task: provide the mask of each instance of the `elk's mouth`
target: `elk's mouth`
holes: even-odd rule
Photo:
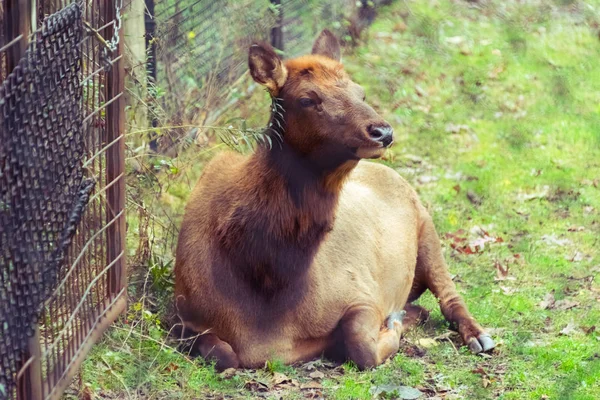
[[[387,148],[382,145],[378,146],[358,147],[355,151],[356,156],[362,159],[374,159],[381,158],[384,154]]]

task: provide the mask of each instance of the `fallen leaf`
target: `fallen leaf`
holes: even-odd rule
[[[457,185],[453,186],[453,189],[457,192],[455,193],[459,194],[461,190],[461,188],[459,184],[455,184]]]
[[[223,379],[229,379],[236,375],[237,370],[234,368],[227,368],[229,369],[225,369],[222,373],[221,371],[220,377]]]
[[[569,322],[566,327],[562,329],[559,333],[559,335],[570,336],[577,332],[577,327],[573,322]]]
[[[375,399],[376,398],[386,396],[396,396],[400,399],[409,400],[417,399],[421,397],[423,393],[417,389],[412,387],[387,384],[388,385],[383,385],[375,386],[371,388],[371,393]]]
[[[465,40],[464,37],[460,36],[455,36],[451,37],[447,37],[445,40],[448,44],[452,44],[457,45],[464,43]]]
[[[481,197],[480,197],[475,193],[473,191],[469,190],[466,195],[468,199],[472,204],[477,205],[481,205],[482,203]]]
[[[572,262],[579,262],[583,260],[588,256],[581,252],[577,251],[571,256],[564,257],[568,260]]]
[[[274,372],[272,377],[271,380],[272,385],[277,385],[291,382],[291,379],[284,374],[278,372]]]
[[[554,293],[548,293],[544,298],[544,300],[539,303],[539,307],[542,309],[552,309],[555,303]]]
[[[417,343],[420,347],[427,348],[433,347],[438,345],[438,344],[437,340],[430,338],[422,338],[417,340]]]
[[[504,286],[500,286],[501,289],[505,295],[511,295],[515,293],[516,293],[517,289],[515,288],[508,287]]]
[[[422,184],[426,184],[438,181],[439,179],[439,177],[433,176],[423,175],[418,177],[417,181]]]
[[[302,384],[300,387],[301,390],[320,389],[323,389],[322,384],[316,381],[309,381],[309,382]]]
[[[553,308],[560,310],[568,310],[576,307],[580,305],[580,303],[576,301],[574,301],[567,299],[563,299],[555,302]]]
[[[244,388],[252,392],[266,392],[269,390],[269,386],[266,383],[258,381],[254,379],[251,380],[246,382],[245,381]]]
[[[569,233],[570,232],[580,232],[585,230],[585,227],[583,226],[572,226],[568,228]]]
[[[596,330],[596,325],[589,327],[581,327],[582,331],[587,335],[591,334],[592,333]]]
[[[496,261],[495,260],[496,275],[495,280],[498,281],[503,281],[508,279],[508,271],[509,269],[507,265],[503,266],[500,262]]]
[[[462,45],[464,46],[461,46],[460,53],[465,56],[468,56],[472,54],[472,50],[468,47],[466,45]]]
[[[314,379],[322,379],[326,376],[325,375],[323,372],[317,371],[315,371],[311,373],[310,372],[309,376]]]
[[[427,91],[420,86],[419,85],[415,85],[415,93],[420,97],[428,97],[429,95]]]
[[[402,21],[398,22],[392,29],[394,32],[398,32],[402,33],[406,31],[407,29],[407,25]]]
[[[597,189],[600,183],[600,179],[597,178],[593,180],[585,179],[581,181],[582,184],[588,186],[593,186]]]
[[[93,400],[94,396],[93,395],[92,389],[88,386],[86,386],[80,395],[79,399],[80,398],[82,400]]]
[[[553,234],[549,235],[543,235],[540,240],[546,244],[551,245],[562,247],[573,244],[571,240],[566,238],[560,238]]]
[[[482,381],[482,385],[485,389],[486,388],[490,385],[490,380],[486,378],[483,378]]]
[[[517,199],[521,201],[528,201],[536,199],[545,198],[547,197],[550,191],[550,187],[546,184],[542,189],[541,191],[532,193],[522,193],[518,195],[517,194]]]
[[[178,365],[172,362],[165,367],[165,372],[171,372],[176,371],[179,367]]]
[[[500,65],[500,66],[494,68],[488,75],[489,78],[492,79],[496,79],[504,70],[504,66]]]
[[[450,123],[446,125],[445,130],[446,132],[456,134],[461,132],[462,131],[469,132],[471,128],[467,125],[461,124],[456,124]]]

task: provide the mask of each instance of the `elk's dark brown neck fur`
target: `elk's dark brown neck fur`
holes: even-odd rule
[[[339,197],[344,180],[357,163],[346,151],[342,154],[336,153],[331,145],[323,144],[315,150],[315,154],[300,154],[287,143],[284,136],[281,142],[274,141],[272,147],[262,146],[249,158],[244,168],[247,173],[241,180],[227,219],[220,224],[219,240],[229,263],[236,273],[241,273],[254,291],[270,299],[292,282],[297,286],[310,266],[319,247],[328,231],[332,229]]]

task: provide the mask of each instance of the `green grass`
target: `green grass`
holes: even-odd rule
[[[396,169],[413,184],[432,213],[454,278],[472,313],[494,336],[499,346],[491,357],[471,355],[454,336],[445,335],[449,330],[432,295],[425,295],[419,302],[433,312],[428,323],[405,336],[400,354],[374,371],[360,373],[349,364],[338,367],[317,364],[316,368],[324,373],[322,393],[329,399],[371,399],[371,387],[388,384],[421,388],[425,396],[452,399],[599,399],[600,395],[600,182],[600,57],[599,21],[600,5],[597,1],[481,2],[441,0],[398,2],[382,10],[367,34],[365,43],[343,58],[348,72],[367,90],[367,100],[396,128],[396,144],[383,162]],[[94,349],[82,368],[82,384],[101,398],[203,398],[213,394],[252,398],[253,381],[270,384],[266,397],[302,398],[308,391],[297,387],[312,380],[307,366],[289,367],[273,361],[263,371],[240,371],[230,380],[220,376],[198,359],[189,359],[165,344],[166,333],[159,323],[161,308],[136,293],[127,320],[119,322]],[[157,205],[172,212],[175,222],[203,163],[185,154],[172,162],[186,165],[169,184]],[[501,243],[487,243],[483,251],[467,255],[452,249],[446,233],[459,234],[467,245],[481,226],[492,236],[504,239]],[[260,91],[230,114],[245,117],[255,125],[267,119],[268,98]],[[276,371],[294,380],[286,388],[270,383]],[[545,309],[539,305],[549,293],[559,302]],[[496,280],[498,265],[509,270],[505,280]],[[154,260],[154,270],[168,267]],[[135,250],[135,233],[131,234],[131,244]],[[419,341],[442,336],[436,341]]]

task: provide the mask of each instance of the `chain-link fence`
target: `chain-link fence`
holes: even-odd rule
[[[110,52],[111,39],[119,19],[114,2],[74,2],[67,0],[46,0],[30,1],[0,0],[0,184],[0,398],[43,399],[58,399],[92,344],[125,307],[124,240],[124,154],[122,104],[123,71],[118,48]]]
[[[185,129],[179,127],[192,124],[201,125],[207,122],[209,113],[234,103],[238,94],[230,90],[247,69],[247,49],[253,41],[267,41],[279,49],[284,57],[292,57],[308,51],[316,35],[324,28],[332,30],[347,43],[352,42],[358,30],[369,22],[377,7],[386,1],[344,0],[225,0],[221,1],[197,0],[145,0],[148,12],[146,27],[148,37],[149,71],[155,102],[150,113],[154,126],[172,127],[161,132],[175,133],[161,138],[163,146],[156,146],[163,151],[179,140],[191,138]]]

